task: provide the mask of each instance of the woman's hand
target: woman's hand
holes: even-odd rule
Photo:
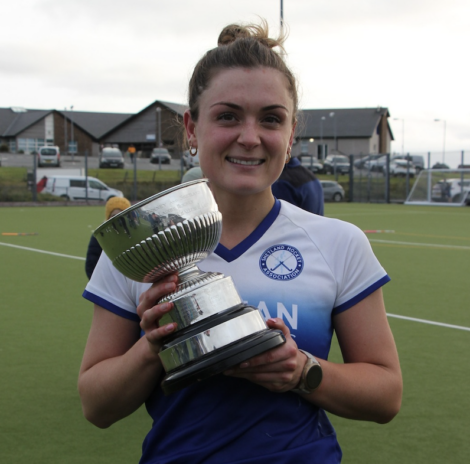
[[[172,323],[160,326],[159,322],[161,318],[173,308],[173,303],[168,302],[161,304],[154,304],[162,297],[176,290],[178,279],[176,272],[155,283],[145,292],[139,297],[139,304],[137,308],[137,313],[141,319],[140,326],[145,333],[146,338],[152,351],[158,354],[162,345],[162,339],[172,333],[177,327],[177,323]]]
[[[285,392],[294,388],[298,385],[302,371],[306,363],[307,359],[303,353],[299,351],[295,342],[291,337],[289,329],[281,319],[277,318],[267,320],[267,325],[272,329],[280,329],[283,333],[286,339],[285,343],[279,346],[248,360],[235,367],[225,371],[226,375],[247,379],[274,392]]]

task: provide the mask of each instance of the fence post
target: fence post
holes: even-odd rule
[[[354,157],[351,153],[349,156],[350,165],[349,168],[349,202],[353,202],[354,200],[354,167],[353,160],[354,162]]]
[[[137,201],[137,158],[138,157],[134,156],[134,180],[133,197],[134,201]]]
[[[37,172],[37,159],[38,155],[37,154],[33,154],[33,170],[32,189],[32,193],[33,201],[37,203],[37,178],[36,180]]]
[[[86,187],[85,191],[86,197],[85,199],[88,204],[88,150],[85,150],[85,177]]]
[[[386,155],[386,164],[385,193],[385,201],[386,203],[390,203],[390,155],[388,152]]]

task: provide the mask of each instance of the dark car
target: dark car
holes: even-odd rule
[[[323,166],[318,160],[316,157],[309,155],[302,155],[300,158],[301,165],[305,167],[314,173],[314,174],[323,173]]]
[[[349,173],[350,167],[350,162],[348,157],[343,155],[328,155],[325,160],[323,165],[324,171],[327,175],[329,173],[333,174],[334,173],[345,174]]]
[[[99,168],[124,168],[124,160],[123,156],[121,152],[118,148],[108,147],[103,148],[99,158]]]
[[[171,157],[168,150],[165,148],[154,148],[152,151],[150,158],[150,163],[155,164],[170,164],[171,162]]]
[[[342,186],[338,182],[334,181],[330,181],[320,180],[323,189],[324,199],[326,201],[332,201],[339,202],[343,200],[344,196],[344,190]]]

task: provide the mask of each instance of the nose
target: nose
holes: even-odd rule
[[[241,127],[239,136],[237,140],[239,144],[243,146],[248,152],[260,144],[260,138],[258,130],[258,126],[255,120],[245,120]]]

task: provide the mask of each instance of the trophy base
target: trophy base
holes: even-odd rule
[[[280,330],[267,329],[259,332],[204,357],[203,358],[181,368],[166,375],[161,384],[162,389],[165,395],[171,394],[197,382],[202,381],[214,375],[219,374],[226,370],[255,356],[284,343],[286,339]]]

